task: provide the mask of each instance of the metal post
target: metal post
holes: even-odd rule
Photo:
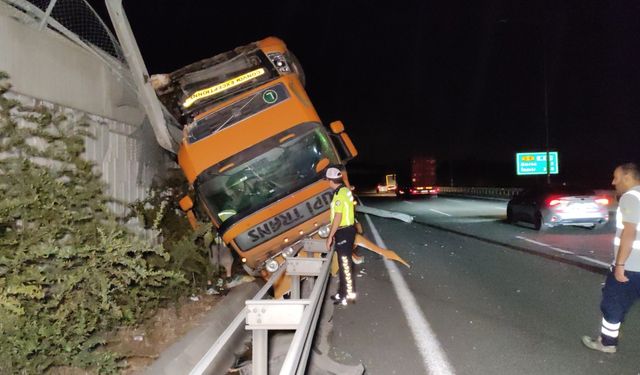
[[[546,52],[547,44],[547,31],[546,6],[545,11],[543,29],[543,69],[544,91],[544,111],[545,133],[546,156],[547,172],[547,184],[551,184],[550,177],[550,169],[549,140],[549,127],[548,104],[548,94],[547,51]]]
[[[149,80],[149,75],[145,64],[122,5],[122,0],[104,0],[113,25],[124,52],[126,60],[128,64],[138,90],[138,97],[143,106],[151,124],[158,144],[165,149],[173,153],[177,153],[178,146],[171,136],[163,113],[161,104],[153,89]]]
[[[57,1],[58,0],[51,0],[49,3],[45,13],[40,23],[39,27],[39,31],[40,31],[44,28],[51,13]]]
[[[268,330],[258,329],[253,330],[252,339],[253,337],[252,360],[252,374],[257,375],[268,375]]]
[[[544,107],[545,123],[546,153],[547,175],[547,184],[551,184],[550,177],[550,169],[551,165],[550,161],[549,142],[549,129],[548,106],[548,89],[546,67],[546,59],[545,57],[544,90]]]
[[[301,298],[300,287],[300,276],[298,275],[292,275],[290,276],[291,280],[291,299],[299,299]]]

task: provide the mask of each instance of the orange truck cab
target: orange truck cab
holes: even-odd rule
[[[165,83],[155,88],[159,98],[183,127],[183,138],[178,153],[178,162],[195,194],[182,200],[181,205],[193,219],[192,207],[197,203],[213,223],[224,242],[238,254],[248,272],[266,277],[277,270],[287,257],[303,250],[303,239],[311,237],[324,238],[328,235],[329,212],[332,192],[323,174],[328,165],[342,165],[358,154],[340,121],[333,122],[328,129],[323,126],[303,86],[304,76],[298,62],[281,40],[271,37],[190,65],[168,75]],[[280,286],[276,294],[283,294],[287,286]]]

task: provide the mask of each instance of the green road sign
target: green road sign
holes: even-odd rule
[[[547,174],[547,152],[529,152],[527,153],[516,153],[516,159],[517,175],[543,175]],[[558,161],[558,152],[549,152],[549,156],[550,174],[559,174]]]

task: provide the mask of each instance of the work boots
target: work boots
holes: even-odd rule
[[[594,339],[588,336],[582,336],[582,342],[587,348],[598,351],[606,353],[616,353],[617,347],[613,345],[609,346],[607,345],[603,345],[601,341],[601,337]]]
[[[338,305],[345,306],[347,305],[347,298],[342,298],[338,292],[337,294],[333,295],[330,297],[333,302],[334,305]]]

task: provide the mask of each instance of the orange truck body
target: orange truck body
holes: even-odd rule
[[[329,208],[332,195],[328,182],[322,178],[327,165],[342,166],[358,153],[339,121],[331,124],[330,129],[324,127],[303,86],[301,68],[281,40],[271,37],[191,65],[171,74],[171,88],[158,91],[160,98],[183,126],[183,140],[178,151],[178,162],[194,192],[193,197],[215,226],[223,241],[238,254],[247,271],[265,276],[273,272],[274,262],[282,264],[285,256],[304,250],[302,243],[305,238],[319,238],[329,223]],[[182,206],[192,215],[193,201],[189,199]]]

